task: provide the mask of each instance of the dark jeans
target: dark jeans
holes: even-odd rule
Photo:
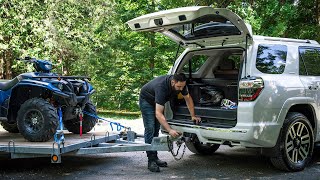
[[[157,137],[159,136],[160,124],[158,120],[156,119],[155,114],[155,107],[147,102],[147,101],[141,98],[139,100],[139,104],[142,115],[145,130],[144,133],[145,143],[151,144],[153,137]],[[155,160],[158,158],[157,155],[157,151],[146,151],[148,159],[151,160]]]

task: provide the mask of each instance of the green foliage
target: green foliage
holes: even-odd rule
[[[160,34],[144,32],[140,33],[131,31],[125,22],[141,15],[166,9],[196,5],[209,5],[219,8],[228,8],[237,14],[252,26],[254,34],[272,36],[320,40],[319,9],[318,0],[289,1],[269,0],[178,0],[113,0],[109,1],[99,0],[26,0],[22,1],[16,0],[0,0],[0,63],[2,67],[0,74],[2,76],[11,71],[13,76],[33,69],[21,63],[12,60],[17,57],[28,56],[52,60],[56,66],[56,71],[65,75],[86,75],[90,76],[96,92],[93,98],[99,108],[117,110],[138,111],[138,99],[140,88],[146,83],[155,77],[167,73],[175,59],[178,45]]]

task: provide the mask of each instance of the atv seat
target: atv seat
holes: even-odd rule
[[[13,79],[11,80],[0,80],[0,90],[5,91],[9,90],[10,89],[14,86],[19,82],[18,76]]]

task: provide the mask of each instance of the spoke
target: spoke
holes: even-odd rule
[[[32,112],[30,116],[32,117],[30,118],[36,118],[37,116],[38,115],[34,112]]]
[[[31,119],[27,118],[26,120],[25,118],[25,122],[28,124],[32,123],[31,122]]]
[[[294,139],[296,136],[295,130],[293,126],[290,128],[290,129],[289,133],[291,138]]]
[[[310,138],[309,134],[307,134],[301,137],[301,141],[302,139],[301,144],[309,144],[310,142]]]
[[[299,123],[297,130],[297,135],[300,136],[301,136],[302,133],[305,126],[301,123]]]
[[[292,156],[292,160],[295,164],[297,162],[298,156],[298,152],[296,148],[295,150],[293,150]]]
[[[299,148],[299,153],[302,158],[302,160],[304,160],[308,154],[308,152],[302,147]]]
[[[288,153],[293,149],[293,141],[291,141],[286,144],[286,148]]]

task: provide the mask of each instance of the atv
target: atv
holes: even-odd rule
[[[69,131],[76,134],[85,133],[89,132],[95,125],[97,121],[94,117],[85,114],[81,123],[78,115],[83,111],[96,115],[96,108],[89,98],[95,91],[89,82],[90,78],[83,76],[63,76],[51,72],[52,68],[52,63],[47,60],[39,60],[27,57],[19,60],[28,63],[32,63],[37,72],[23,73],[11,80],[4,80],[0,81],[0,122],[4,129],[11,133],[21,133],[23,137],[29,141],[36,142],[41,142],[50,140],[56,132],[59,125],[59,117],[56,109],[62,109],[62,121],[65,128]],[[82,125],[82,132],[80,132],[80,122]]]

